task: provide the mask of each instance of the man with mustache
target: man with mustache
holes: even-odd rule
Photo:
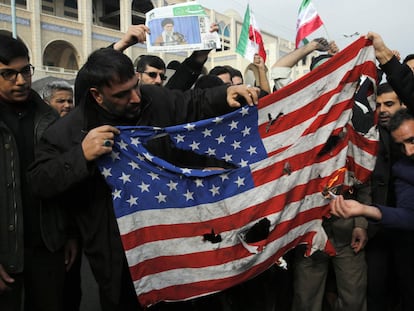
[[[114,126],[125,125],[135,125],[163,127],[190,122],[223,114],[239,107],[241,97],[250,105],[258,102],[258,88],[243,86],[221,86],[213,89],[203,90],[176,91],[154,85],[140,85],[131,60],[125,54],[110,48],[95,51],[89,57],[82,69],[82,78],[88,82],[87,92],[75,109],[64,118],[60,119],[46,131],[36,153],[37,159],[28,172],[33,192],[43,199],[52,200],[59,200],[74,217],[81,234],[85,253],[88,259],[99,287],[102,311],[139,310],[139,305],[127,265],[114,212],[111,191],[97,168],[95,161],[104,154],[111,153],[115,135],[120,131]],[[169,146],[165,144],[156,144],[154,154],[163,153]]]

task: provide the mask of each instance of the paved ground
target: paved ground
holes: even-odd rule
[[[82,290],[83,296],[82,294],[81,306],[80,311],[100,311],[99,297],[97,285],[92,274],[87,258],[83,255],[82,261],[81,274]]]

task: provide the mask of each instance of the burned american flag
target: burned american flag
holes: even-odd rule
[[[328,199],[322,195],[327,185],[347,187],[366,181],[374,166],[378,134],[373,125],[367,133],[358,132],[352,123],[353,99],[361,75],[375,81],[376,71],[374,53],[370,41],[361,38],[309,74],[261,100],[257,107],[243,107],[229,114],[206,120],[165,128],[139,127],[122,127],[111,154],[102,158],[99,163],[100,171],[112,189],[114,208],[131,274],[139,301],[147,306],[163,301],[185,300],[223,290],[259,274],[275,263],[285,252],[299,244],[308,244],[308,255],[318,249],[333,254],[321,225],[323,217],[329,216]],[[199,167],[176,165],[151,152],[148,147],[152,139],[165,136],[173,148],[198,156],[213,158],[229,165],[219,167],[208,165]]]

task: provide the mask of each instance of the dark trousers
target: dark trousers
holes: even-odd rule
[[[403,311],[414,310],[414,232],[391,229],[381,229],[368,243],[366,247],[366,255],[368,270],[367,306],[369,311],[388,311],[398,305],[400,306],[399,310]]]
[[[100,291],[100,302],[102,311],[139,311],[144,309],[140,305],[138,301],[137,297],[130,274],[126,262],[124,266],[120,291],[120,295],[119,302],[115,303],[109,299],[104,293]]]
[[[65,274],[64,254],[63,250],[59,252],[52,253],[45,248],[40,247],[35,249],[26,250],[25,257],[24,284],[25,294],[25,311],[54,311],[63,310],[63,290]]]
[[[24,311],[63,311],[63,288],[65,272],[64,257],[63,250],[53,254],[44,247],[34,247],[36,248],[25,249],[24,268],[24,272],[19,274],[11,275],[16,281],[11,285],[12,289],[0,295],[0,310],[9,311],[22,311],[21,306],[24,305]]]
[[[291,287],[291,276],[290,272],[274,265],[256,277],[233,287],[223,292],[225,298],[227,309],[225,310],[238,311],[249,311],[253,310],[268,311],[278,310],[279,311],[286,311],[291,309],[292,288]]]
[[[66,272],[65,278],[64,291],[64,311],[80,311],[80,306],[82,294],[81,285],[81,276],[82,254],[82,249],[80,248],[77,256],[70,270]]]
[[[14,283],[8,284],[10,290],[3,292],[0,296],[0,310],[15,311],[21,311],[23,303],[23,273],[17,274],[10,275],[15,281]]]

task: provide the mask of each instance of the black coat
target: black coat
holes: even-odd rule
[[[22,272],[24,264],[23,259],[24,244],[23,231],[23,204],[22,181],[20,177],[23,176],[16,139],[12,131],[4,122],[0,120],[0,264],[10,273]],[[40,219],[33,219],[33,222],[39,222],[42,238],[47,248],[51,251],[55,251],[62,247],[66,239],[64,220],[58,208],[51,210],[44,206],[40,206]],[[45,129],[59,117],[56,111],[45,103],[33,90],[27,100],[27,102],[32,104],[30,109],[33,109],[34,116],[33,133],[33,141],[35,145],[38,142]]]
[[[63,204],[73,213],[83,239],[84,251],[88,258],[102,293],[115,303],[118,301],[121,287],[122,268],[125,263],[125,258],[113,209],[111,193],[103,178],[97,169],[94,162],[87,162],[83,155],[81,143],[87,132],[96,127],[104,124],[119,125],[119,120],[113,119],[94,102],[91,96],[87,96],[86,101],[47,130],[36,152],[36,159],[34,164],[29,170],[29,179],[33,186],[33,192],[43,198],[54,198],[59,197]],[[226,86],[207,90],[193,90],[186,92],[168,90],[158,86],[146,85],[141,87],[142,99],[141,103],[142,107],[138,120],[131,120],[129,125],[139,125],[164,127],[198,120],[223,114],[231,111],[226,102]]]
[[[394,143],[388,130],[380,126],[379,127],[380,138],[379,143],[379,149],[377,156],[376,164],[371,176],[372,203],[377,204],[395,206],[395,201],[394,182],[392,174],[392,167],[395,162],[401,158],[402,154],[398,146]]]
[[[411,69],[408,65],[400,63],[394,55],[389,61],[381,66],[381,68],[384,72],[386,74],[387,80],[402,101],[407,107],[411,113],[414,113],[414,75]]]

